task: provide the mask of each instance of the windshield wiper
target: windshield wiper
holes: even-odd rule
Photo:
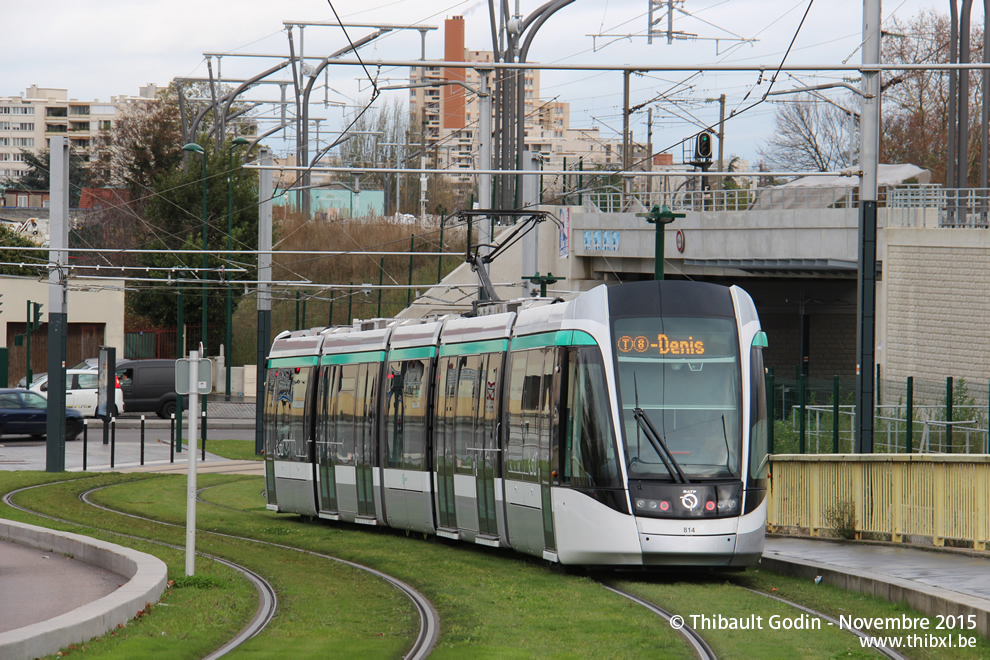
[[[639,428],[643,430],[645,435],[674,481],[678,483],[690,483],[690,480],[686,477],[661,436],[657,431],[643,409],[639,406],[638,393],[638,384],[634,373],[634,388],[636,403],[633,413]]]
[[[633,409],[634,416],[638,424],[643,430],[648,440],[675,481],[679,483],[690,483],[690,481],[684,474],[680,467],[667,447],[662,437],[656,430],[649,418],[641,408],[638,407]]]

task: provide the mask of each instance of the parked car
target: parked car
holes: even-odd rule
[[[125,360],[117,362],[116,374],[121,385],[124,403],[128,412],[155,412],[160,418],[167,418],[176,411],[175,372],[175,361],[164,359],[148,359],[144,360]]]
[[[87,358],[69,368],[73,369],[98,369],[99,363],[98,358]],[[47,377],[47,373],[33,373],[32,384],[33,385],[41,379]],[[19,388],[30,389],[26,382],[26,375],[18,381],[17,387]]]
[[[0,390],[0,436],[30,436],[37,439],[47,436],[47,400],[36,392],[22,389],[5,388]],[[66,416],[66,427],[65,440],[70,441],[76,439],[82,431],[84,423],[82,415],[79,411],[67,408],[65,412]]]
[[[97,369],[66,369],[66,408],[79,410],[84,416],[96,417],[97,413],[99,374]],[[115,396],[115,409],[112,416],[117,416],[125,410],[125,403],[120,381],[116,379]],[[47,398],[48,384],[48,378],[46,374],[34,380],[30,390]]]

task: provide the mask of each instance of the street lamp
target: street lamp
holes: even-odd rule
[[[203,223],[202,244],[202,266],[203,270],[202,293],[201,338],[204,353],[208,350],[207,333],[207,284],[206,280],[208,265],[207,261],[208,239],[207,227],[208,209],[208,203],[207,157],[203,148],[194,142],[182,146],[183,151],[196,152],[202,156],[202,182],[203,196],[202,217]],[[207,406],[207,396],[202,396],[202,411],[205,416]]]
[[[226,295],[225,368],[225,395],[228,401],[231,393],[232,323],[232,290],[228,281]],[[232,141],[228,151],[229,157],[227,177],[228,187],[228,251],[232,251],[232,206],[233,200],[232,187],[233,153],[235,147],[250,144],[250,141],[242,137],[236,137]]]

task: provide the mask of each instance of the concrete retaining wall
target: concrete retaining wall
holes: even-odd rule
[[[56,653],[59,649],[100,636],[128,622],[149,603],[156,603],[167,586],[167,565],[156,557],[127,548],[80,535],[38,527],[8,520],[0,520],[0,539],[69,556],[75,559],[127,577],[129,581],[111,594],[64,614],[51,619],[0,634],[0,658],[7,660],[31,659]]]

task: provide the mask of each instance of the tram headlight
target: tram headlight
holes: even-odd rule
[[[731,485],[721,485],[717,486],[717,511],[718,515],[727,516],[739,515],[741,510],[741,499],[742,489],[741,484],[733,484]]]

